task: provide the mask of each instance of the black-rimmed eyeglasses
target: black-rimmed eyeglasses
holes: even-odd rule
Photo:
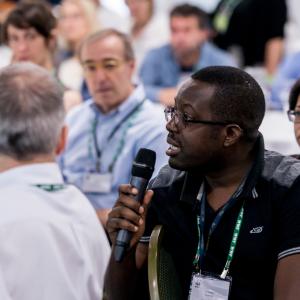
[[[300,123],[300,111],[288,110],[287,112],[289,120],[292,122],[296,123]]]
[[[209,120],[197,120],[193,119],[186,114],[179,111],[174,107],[168,107],[164,109],[165,117],[165,118],[167,122],[171,121],[172,120],[172,118],[176,125],[185,125],[188,123],[197,123],[209,125],[214,125],[225,126],[229,124],[232,124],[232,122],[213,121]]]

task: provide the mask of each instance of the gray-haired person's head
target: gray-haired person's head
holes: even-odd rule
[[[45,70],[37,66],[30,63],[17,63],[0,70],[0,155],[5,155],[18,160],[30,160],[39,155],[51,154],[55,151],[63,125],[65,113],[63,104],[62,93],[62,89],[55,79]]]

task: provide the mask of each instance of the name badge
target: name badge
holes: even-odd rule
[[[223,279],[209,275],[200,274],[195,272],[192,276],[192,280],[190,290],[189,300],[228,300],[231,283],[231,279],[229,278]]]
[[[88,173],[84,175],[82,187],[83,192],[98,193],[108,193],[111,191],[112,185],[112,174],[110,173],[101,174],[97,173]]]

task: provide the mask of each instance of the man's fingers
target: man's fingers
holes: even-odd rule
[[[141,224],[140,223],[141,216],[130,208],[123,206],[124,207],[120,206],[114,209],[114,213],[111,215],[113,219],[114,218],[120,218],[125,219],[137,225]]]
[[[129,184],[123,184],[119,186],[119,192],[120,196],[122,194],[129,194],[136,195],[138,193],[137,189],[133,187]]]
[[[146,211],[151,201],[154,194],[153,190],[147,190],[144,197],[142,206],[139,208],[139,212],[140,214],[144,214]]]
[[[109,228],[108,232],[110,233],[116,230],[123,229],[133,232],[137,232],[138,230],[138,226],[135,225],[127,220],[118,218],[110,218],[108,222],[109,222]]]

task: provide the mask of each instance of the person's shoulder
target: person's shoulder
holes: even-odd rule
[[[145,134],[149,133],[151,135],[160,133],[165,135],[166,131],[166,124],[163,107],[159,104],[156,104],[149,100],[146,100],[141,111],[138,115],[134,122],[131,130],[137,133],[136,137],[144,139]]]
[[[145,115],[145,118],[150,121],[152,120],[153,121],[157,119],[165,121],[164,112],[164,106],[159,103],[155,103],[148,99],[145,99],[145,101],[143,105],[142,111]]]
[[[267,151],[266,149],[265,153],[264,162],[263,177],[269,181],[272,181],[281,186],[288,188],[292,186],[296,180],[300,180],[300,161],[293,157],[289,156],[285,156],[279,153],[272,151]]]
[[[172,52],[171,46],[170,44],[166,44],[159,47],[154,48],[148,51],[146,57],[148,60],[155,59],[159,59],[160,62],[164,62],[160,60],[162,59],[161,58],[166,56],[170,56]]]
[[[186,173],[182,171],[171,168],[168,164],[161,168],[157,176],[150,181],[149,188],[155,190],[164,188],[168,188],[175,183],[179,181],[183,181]]]
[[[69,111],[66,117],[66,122],[68,125],[72,125],[72,123],[77,122],[78,119],[81,119],[85,117],[85,116],[88,117],[91,113],[92,111],[91,106],[93,102],[93,100],[92,99],[88,99],[81,104],[77,106],[76,106]]]
[[[71,219],[76,220],[77,224],[82,225],[86,224],[95,228],[98,228],[99,223],[94,209],[90,203],[87,197],[75,186],[71,184],[66,184],[64,194],[61,199],[65,199],[65,212],[67,216]]]
[[[210,42],[206,42],[203,47],[203,52],[204,50],[205,55],[210,57],[210,60],[213,60],[213,63],[216,65],[228,65],[235,66],[236,64],[232,56],[227,52],[226,51],[219,48],[212,43]]]

